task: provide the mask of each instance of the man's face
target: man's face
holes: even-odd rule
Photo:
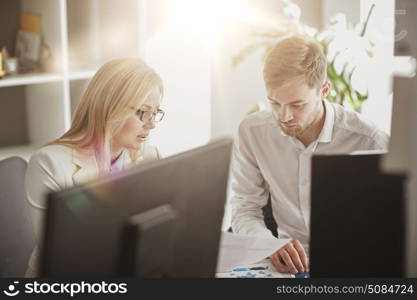
[[[279,125],[285,134],[294,137],[298,137],[306,131],[310,127],[320,114],[323,108],[321,103],[323,99],[327,94],[330,87],[329,83],[326,83],[319,89],[315,87],[311,88],[302,80],[297,79],[278,87],[267,87],[268,98],[271,105],[272,111]]]

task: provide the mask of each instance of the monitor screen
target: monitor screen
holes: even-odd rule
[[[157,161],[143,164],[123,172],[76,187],[49,195],[41,264],[42,276],[146,276],[146,270],[152,270],[152,260],[164,259],[171,262],[169,269],[163,271],[167,277],[214,277],[219,245],[219,240],[226,196],[232,142],[231,138],[224,138],[199,148]],[[145,256],[153,253],[146,268],[134,265],[147,260]]]
[[[313,155],[312,162],[311,204],[311,234],[310,245],[311,277],[393,277],[404,276],[404,190],[405,176],[401,175],[385,174],[380,171],[381,154],[362,154],[358,155]]]

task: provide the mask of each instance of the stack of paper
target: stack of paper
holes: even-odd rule
[[[221,237],[218,261],[217,266],[217,272],[224,272],[231,271],[237,267],[244,266],[260,262],[267,257],[271,255],[290,241],[289,239],[282,239],[259,237],[251,235],[243,235],[223,232]]]

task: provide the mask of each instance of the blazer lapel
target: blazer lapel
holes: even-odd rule
[[[95,156],[93,153],[88,154],[74,149],[72,150],[73,158],[73,163],[76,167],[76,171],[74,172],[72,177],[73,179],[74,185],[82,184],[97,177],[99,173],[99,170]]]

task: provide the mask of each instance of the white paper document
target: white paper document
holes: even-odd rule
[[[234,268],[251,264],[256,263],[271,255],[290,241],[289,239],[283,239],[259,237],[251,235],[243,235],[226,232],[222,232],[220,243],[219,253],[217,265],[217,272],[225,272],[230,271]]]

